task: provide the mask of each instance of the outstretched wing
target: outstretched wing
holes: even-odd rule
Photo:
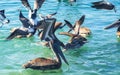
[[[84,15],[78,20],[78,24],[81,25],[83,24],[85,17],[85,15]]]
[[[29,20],[25,17],[23,15],[21,11],[20,10],[19,19],[21,22],[23,26],[24,27],[28,28],[31,24],[30,24]]]
[[[108,29],[116,27],[120,27],[120,20],[117,20],[117,21],[104,28],[104,29]]]
[[[39,7],[40,9],[45,0],[35,0],[34,5],[34,9],[37,9],[38,11]]]
[[[33,10],[32,9],[28,1],[29,0],[21,0],[22,4],[29,10]]]
[[[55,13],[49,14],[45,17],[49,18],[53,18],[51,17],[57,14],[57,13],[56,11]]]
[[[66,24],[70,29],[68,32],[71,32],[69,31],[74,30],[74,28],[70,22],[66,20],[64,20]]]
[[[61,32],[58,34],[63,35],[69,36],[72,37],[76,34],[74,34],[67,32]]]
[[[28,33],[19,29],[17,29],[9,35],[6,39],[6,40],[10,40],[14,38],[18,35],[27,35]]]
[[[103,0],[102,1],[92,2],[92,4],[97,5],[101,5],[99,4],[106,2]]]
[[[76,22],[74,26],[74,30],[76,34],[79,34],[80,28],[80,27],[83,23],[85,18],[85,15],[84,15],[77,21]]]

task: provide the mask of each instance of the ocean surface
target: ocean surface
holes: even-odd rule
[[[97,0],[75,0],[78,1],[71,6],[69,2],[65,1],[59,2],[56,0],[46,0],[43,5],[38,12],[38,14],[42,14],[45,15],[57,12],[57,13],[54,17],[59,21],[64,23],[64,19],[71,21],[72,24],[74,24],[76,20],[77,20],[83,15],[87,16],[86,17],[84,23],[81,25],[87,27],[91,29],[92,33],[91,37],[86,38],[88,39],[88,43],[87,43],[83,46],[81,48],[67,51],[64,52],[64,54],[69,63],[69,66],[67,65],[63,62],[61,69],[52,71],[45,71],[45,72],[37,70],[27,69],[23,69],[21,65],[25,63],[29,60],[39,57],[50,57],[54,58],[52,51],[46,47],[42,46],[40,43],[39,36],[38,38],[37,33],[32,37],[28,38],[14,39],[9,41],[5,41],[5,38],[10,34],[10,30],[15,27],[19,27],[23,24],[19,21],[19,9],[23,11],[24,16],[28,17],[28,10],[21,4],[20,0],[0,0],[0,10],[5,8],[5,13],[8,19],[10,19],[10,23],[5,25],[1,28],[0,29],[0,75],[120,75],[120,39],[116,37],[116,32],[117,28],[110,29],[108,30],[104,30],[104,27],[119,19],[120,19],[120,0],[108,0],[116,6],[116,8],[117,12],[115,14],[114,10],[97,10],[93,8],[91,8],[91,2],[99,1]],[[62,31],[68,31],[69,28],[66,26],[62,29],[57,30],[56,35],[59,39],[65,43],[67,43],[69,37],[57,34]],[[33,4],[34,0],[29,0],[30,3],[33,8]]]

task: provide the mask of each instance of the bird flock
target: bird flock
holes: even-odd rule
[[[90,29],[86,27],[82,27],[81,25],[83,24],[85,19],[85,15],[83,15],[77,20],[76,21],[74,25],[69,22],[71,21],[65,20],[65,24],[62,24],[62,22],[58,22],[57,19],[52,17],[53,16],[57,14],[57,12],[44,16],[40,14],[37,17],[37,13],[42,6],[42,4],[46,1],[44,0],[34,0],[34,3],[32,8],[28,1],[29,0],[21,0],[21,3],[24,7],[28,9],[28,18],[24,16],[21,10],[19,8],[19,19],[22,24],[22,26],[17,28],[18,27],[12,28],[11,32],[10,30],[10,35],[7,36],[5,40],[11,40],[15,38],[21,38],[26,37],[26,38],[34,36],[35,33],[38,32],[38,37],[40,38],[41,42],[41,44],[51,49],[55,55],[56,57],[56,59],[53,59],[41,57],[36,58],[29,61],[22,65],[22,67],[26,69],[29,68],[39,70],[49,70],[58,69],[61,67],[62,63],[61,58],[68,66],[69,64],[64,55],[62,51],[62,49],[66,50],[79,48],[85,44],[86,42],[87,44],[87,38],[85,37],[89,37],[91,35],[91,31]],[[94,8],[99,9],[114,10],[116,13],[116,9],[114,5],[106,0],[101,0],[103,1],[93,2],[91,7]],[[69,30],[66,32],[60,32],[59,35],[63,35],[71,37],[70,38],[70,40],[68,40],[67,44],[64,44],[64,42],[60,41],[59,38],[57,38],[55,34],[56,30],[61,29],[64,27],[65,27],[66,24],[69,27]],[[6,24],[10,23],[10,21],[5,15],[5,10],[0,10],[0,23],[1,23],[0,27],[1,27]],[[105,29],[109,29],[114,27],[118,27],[117,34],[118,37],[120,37],[120,19],[110,25],[104,28]],[[78,2],[75,0],[69,0],[69,2]],[[41,20],[36,19],[38,18],[39,16]],[[59,2],[61,1],[59,0],[58,0]]]

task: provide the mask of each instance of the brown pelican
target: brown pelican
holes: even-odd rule
[[[6,39],[9,40],[13,39],[15,37],[20,37],[18,38],[23,37],[29,37],[35,34],[35,33],[37,29],[37,21],[38,23],[37,18],[37,11],[41,6],[43,4],[44,0],[35,0],[34,5],[34,9],[33,11],[28,2],[28,1],[29,0],[21,0],[21,1],[24,6],[28,8],[29,12],[29,19],[28,19],[25,17],[23,15],[20,10],[19,20],[22,22],[23,26],[24,27],[16,28],[15,29]]]
[[[100,1],[91,3],[94,5],[90,6],[97,9],[103,9],[110,10],[114,9],[115,13],[116,11],[115,6],[111,3],[106,0],[104,0]]]
[[[30,61],[23,65],[24,68],[30,68],[40,70],[46,70],[59,69],[61,66],[62,65],[61,58],[65,61],[66,64],[68,64],[68,63],[65,57],[62,52],[60,47],[61,45],[61,44],[56,37],[54,33],[54,27],[56,20],[57,19],[52,18],[54,19],[47,19],[46,22],[50,22],[49,26],[47,23],[45,26],[43,31],[42,40],[48,41],[50,46],[50,49],[52,49],[57,58],[56,60],[44,58],[36,58]]]
[[[84,37],[80,35],[67,32],[60,32],[61,35],[66,35],[70,37],[71,37],[68,43],[63,47],[65,50],[72,49],[80,48],[82,46],[87,42],[87,39]]]
[[[116,27],[118,27],[116,35],[119,37],[120,37],[120,19],[114,22],[108,26],[103,29],[108,29]]]
[[[12,31],[10,35],[6,38],[6,40],[10,40],[16,37],[18,38],[25,37],[30,37],[34,35],[36,31],[36,27],[33,27],[32,25],[27,18],[24,17],[21,11],[20,10],[19,18],[22,23],[23,26],[21,27],[12,29]]]
[[[10,21],[10,20],[6,18],[5,14],[5,10],[0,10],[0,23],[1,23],[0,27],[1,27],[5,24],[9,23]]]
[[[59,69],[61,67],[62,63],[60,56],[61,56],[66,63],[67,65],[68,63],[61,50],[59,45],[58,43],[58,46],[56,42],[51,43],[53,42],[50,43],[51,47],[50,48],[52,49],[57,58],[57,59],[44,58],[42,57],[36,58],[30,61],[29,61],[25,64],[22,66],[26,69],[29,68],[39,70],[48,70]]]
[[[76,22],[73,27],[72,25],[69,21],[65,20],[64,20],[66,24],[67,24],[70,29],[68,32],[71,32],[69,31],[73,30],[73,34],[77,34],[79,30],[79,35],[83,36],[84,37],[89,36],[91,34],[91,30],[89,28],[85,27],[81,27],[82,23],[83,24],[85,17],[85,15],[84,15],[77,21]],[[79,28],[80,26],[80,30]]]

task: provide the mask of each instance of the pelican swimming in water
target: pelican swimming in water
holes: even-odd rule
[[[120,19],[114,22],[108,26],[103,29],[110,29],[116,27],[118,27],[116,35],[118,36],[116,37],[120,37]]]
[[[91,3],[94,5],[90,6],[97,9],[103,9],[110,10],[114,9],[115,13],[116,11],[115,6],[111,3],[106,0],[104,0],[100,1]]]
[[[54,43],[50,43],[50,46],[52,47],[50,47],[53,51],[57,58],[58,59],[53,59],[41,57],[33,59],[34,60],[29,61],[25,64],[23,64],[23,68],[27,69],[28,68],[39,70],[48,70],[59,69],[61,67],[62,63],[61,58],[59,57],[63,57],[62,58],[65,62],[67,65],[68,63],[60,48],[59,43],[58,45],[55,41]]]
[[[83,24],[85,17],[85,15],[84,15],[77,21],[76,22],[74,25],[74,27],[69,21],[65,20],[64,20],[66,24],[67,24],[70,29],[68,32],[72,31],[73,30],[72,34],[73,32],[73,34],[77,34],[79,30],[79,35],[84,36],[82,37],[86,37],[90,35],[91,34],[91,30],[89,28],[85,27],[81,27],[82,23]],[[79,28],[80,26],[80,30]]]
[[[61,57],[65,62],[67,65],[68,63],[65,57],[62,52],[60,47],[61,45],[61,44],[58,40],[54,33],[54,26],[56,21],[57,20],[53,18],[51,19],[47,19],[48,23],[49,22],[51,23],[48,25],[46,24],[44,28],[42,38],[41,39],[49,42],[50,48],[51,50],[52,48],[53,52],[57,58],[55,61],[55,59],[41,58],[40,57],[38,58],[32,59],[34,60],[29,61],[25,64],[23,66],[25,69],[28,68],[39,70],[48,70],[59,69],[61,66],[62,64]]]
[[[6,38],[6,40],[10,40],[16,37],[19,38],[26,37],[30,37],[34,35],[36,31],[37,28],[33,27],[29,20],[23,16],[22,12],[20,10],[19,18],[22,24],[22,27],[17,28],[13,28],[10,35]]]
[[[68,43],[64,45],[66,46],[62,47],[65,49],[63,50],[74,49],[79,48],[83,46],[87,41],[88,40],[84,37],[80,35],[77,35],[80,33],[75,34],[67,32],[61,32],[58,34],[65,35],[71,37]]]
[[[0,27],[1,27],[5,24],[7,24],[11,21],[10,20],[6,18],[5,14],[5,10],[0,10],[0,23],[1,23]]]
[[[28,2],[28,0],[21,0],[22,4],[29,9],[29,19],[27,19],[27,18],[23,16],[22,12],[20,10],[19,19],[22,23],[23,26],[19,28],[14,28],[14,30],[12,32],[6,39],[9,40],[13,39],[15,37],[20,37],[18,38],[25,37],[30,37],[34,35],[37,29],[37,22],[39,21],[36,20],[37,16],[37,12],[39,8],[40,8],[44,1],[45,0],[35,0],[34,3],[34,9],[31,8]]]

